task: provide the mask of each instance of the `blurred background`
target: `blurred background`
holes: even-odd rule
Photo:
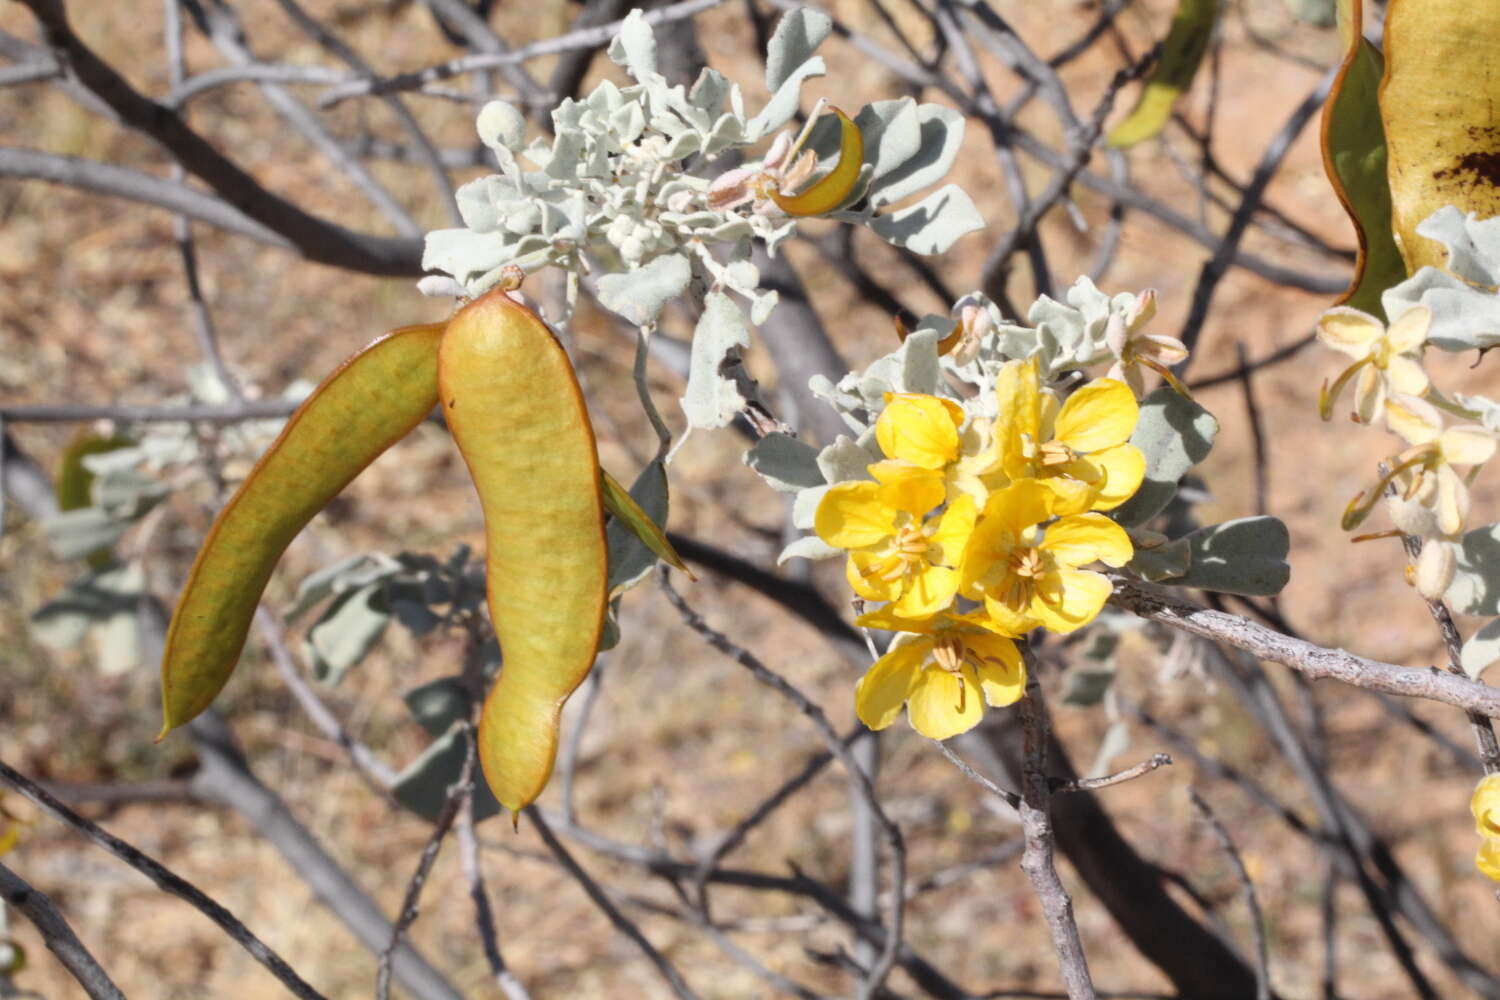
[[[773,318],[746,361],[787,419],[816,441],[827,417],[798,411],[798,384],[834,350],[854,370],[895,347],[893,311],[946,313],[955,297],[982,287],[1015,311],[1089,273],[1105,292],[1158,290],[1157,333],[1181,332],[1208,262],[1235,228],[1241,255],[1226,252],[1186,379],[1223,427],[1201,476],[1203,522],[1269,511],[1291,528],[1291,585],[1259,610],[1318,643],[1417,666],[1442,657],[1428,612],[1404,581],[1398,541],[1352,544],[1337,519],[1395,440],[1316,418],[1317,386],[1343,366],[1307,338],[1350,272],[1355,237],[1321,170],[1317,113],[1297,115],[1342,52],[1328,9],[1312,1],[1226,0],[1208,60],[1161,137],[1108,156],[1094,141],[1134,103],[1138,82],[1102,106],[1114,77],[1164,37],[1175,4],[1161,0],[990,1],[1015,34],[942,31],[947,8],[899,0],[835,0],[827,73],[803,91],[847,107],[910,94],[972,115],[952,179],[972,195],[990,226],[937,258],[907,258],[868,233],[809,223],[785,253],[817,321]],[[1468,794],[1477,775],[1461,713],[1298,682],[1278,666],[1236,680],[1208,647],[1143,629],[1126,635],[1108,669],[1109,698],[1078,695],[1067,648],[1044,662],[1058,738],[1081,773],[1118,768],[1165,749],[1176,764],[1096,797],[1164,896],[1246,957],[1254,939],[1234,871],[1186,797],[1198,786],[1233,835],[1258,894],[1279,997],[1498,996],[1494,888],[1473,873]],[[202,796],[203,749],[182,733],[159,744],[156,669],[133,624],[93,628],[70,646],[32,620],[88,568],[56,553],[16,477],[56,476],[80,432],[141,434],[149,426],[118,407],[239,406],[209,372],[173,213],[160,207],[0,171],[0,401],[11,495],[0,540],[0,755],[228,906],[329,998],[369,996],[378,960],[318,898],[261,819]],[[693,860],[825,749],[815,729],[686,627],[653,580],[624,597],[621,639],[569,712],[580,733],[569,789],[555,781],[541,801],[564,843],[702,998],[790,996],[758,963],[816,993],[847,991],[862,951],[849,919],[787,887],[716,884],[708,922],[644,858]],[[898,996],[1052,996],[1061,988],[1045,925],[1022,872],[1016,820],[901,722],[879,739],[881,801],[907,837],[907,942],[947,987],[903,965],[888,984]],[[289,77],[213,85],[184,106],[189,124],[275,195],[360,233],[401,234],[368,192],[384,190],[422,230],[451,225],[441,190],[393,106],[370,96],[318,107],[326,83]],[[384,329],[445,318],[450,304],[417,294],[414,277],[361,274],[197,222],[191,228],[201,295],[224,366],[253,405],[314,382]],[[303,621],[253,634],[240,671],[217,703],[251,772],[390,919],[433,827],[374,788],[298,702],[267,653],[277,645],[309,676]],[[7,864],[51,896],[128,996],[282,997],[284,988],[202,916],[10,794],[2,801],[26,822]],[[531,826],[489,819],[477,831],[504,962],[535,998],[673,995],[656,968],[598,909]],[[248,60],[348,76],[343,49],[384,77],[485,48],[414,0],[309,0],[299,9],[339,39],[330,45],[272,0],[182,7],[181,58],[187,78]],[[461,462],[442,428],[426,424],[374,465],[290,547],[266,595],[283,610],[309,573],[362,553],[482,551],[480,512]],[[671,529],[816,592],[852,621],[838,569],[774,568],[788,523],[785,503],[741,463],[746,438],[729,430],[692,436],[673,464]],[[827,766],[745,837],[725,867],[811,881],[867,912],[872,883],[846,774]],[[461,634],[389,627],[337,684],[308,683],[342,728],[398,770],[432,742],[401,700],[410,688],[452,674],[465,653]],[[172,424],[204,461],[115,546],[168,607],[217,507],[276,425],[219,420]],[[840,732],[851,731],[858,662],[821,630],[721,572],[674,584],[699,613],[814,698]],[[14,82],[0,65],[2,143],[173,178],[170,159],[152,139],[113,120],[70,73]],[[655,448],[631,386],[634,333],[585,302],[566,334],[599,433],[601,463],[628,482]],[[500,996],[481,944],[458,849],[441,852],[408,938],[461,996]],[[70,4],[73,31],[138,92],[161,100],[178,88],[161,5]],[[1190,995],[1121,928],[1151,923],[1153,902],[1117,920],[1067,859],[1061,862],[1097,985],[1114,995]],[[729,0],[661,31],[674,60],[701,55],[761,103],[764,41],[780,7]],[[516,93],[508,74],[488,70],[401,97],[456,184],[489,172],[472,130],[477,101]],[[624,4],[537,2],[483,5],[480,16],[512,49],[625,15]],[[624,75],[596,48],[526,62],[535,81],[573,93]],[[52,999],[80,995],[28,925],[12,915],[9,932],[31,957],[12,985]],[[669,311],[649,384],[674,431],[684,379],[669,342],[690,335],[693,318]],[[15,67],[47,56],[31,11],[0,7],[0,53]],[[1014,53],[1007,36],[1052,65],[1081,125],[1070,130]],[[1035,197],[1058,183],[1061,197],[1035,220],[1017,209],[1016,184]],[[915,82],[869,54],[872,46],[957,88]],[[979,765],[1006,734],[959,747]],[[1474,508],[1486,520],[1497,491],[1481,477]],[[527,284],[543,300],[558,288],[544,275]],[[1092,152],[1065,176],[1081,138]],[[1485,364],[1457,384],[1485,384]]]

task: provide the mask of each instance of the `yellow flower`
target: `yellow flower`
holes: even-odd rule
[[[1475,819],[1477,832],[1483,838],[1481,847],[1476,857],[1476,866],[1489,878],[1500,882],[1500,774],[1489,774],[1480,781],[1471,800],[1471,811]]]
[[[1055,395],[1041,387],[1037,358],[1022,362],[1008,362],[995,379],[999,414],[994,431],[1001,458],[1001,468],[1011,483],[1030,478],[1041,481],[1059,495],[1055,515],[1115,508],[1135,494],[1144,478],[1145,460],[1141,450],[1127,443],[1139,419],[1139,406],[1133,393],[1124,383],[1111,379],[1097,379],[1075,390],[1060,407]]]
[[[859,625],[901,631],[888,652],[874,663],[857,686],[855,696],[857,715],[869,728],[880,731],[893,723],[905,705],[912,728],[930,739],[944,740],[973,728],[982,719],[985,703],[996,708],[1012,704],[1023,696],[1027,679],[1024,663],[1013,638],[997,634],[992,623],[980,615],[941,614],[914,620],[901,618],[886,609],[859,618]]]
[[[1094,620],[1113,589],[1107,577],[1079,567],[1097,560],[1119,568],[1132,558],[1133,547],[1126,532],[1117,524],[1098,512],[1070,513],[1043,527],[1058,513],[1059,495],[1039,481],[1023,479],[990,496],[962,559],[959,584],[964,595],[984,602],[987,614],[1000,629],[1019,635],[1040,625],[1058,632],[1070,632]]]
[[[1170,367],[1186,359],[1190,352],[1181,340],[1165,335],[1145,333],[1143,328],[1156,315],[1156,291],[1149,288],[1139,296],[1131,310],[1124,314],[1112,312],[1106,325],[1105,341],[1116,358],[1106,377],[1124,382],[1137,397],[1144,395],[1144,381],[1143,368],[1148,368],[1158,373],[1178,391],[1186,395],[1186,390],[1172,373]]]
[[[938,470],[958,458],[960,447],[959,429],[964,419],[963,410],[957,403],[931,395],[908,393],[886,393],[886,405],[876,422],[876,438],[885,456],[927,469]]]
[[[1444,535],[1457,535],[1466,525],[1470,505],[1467,487],[1454,469],[1455,465],[1473,466],[1487,462],[1496,452],[1497,442],[1494,433],[1478,425],[1466,425],[1444,428],[1441,415],[1433,405],[1414,396],[1396,395],[1387,404],[1388,427],[1413,446],[1395,457],[1393,473],[1405,499],[1415,501],[1432,510],[1436,517],[1436,527]]]
[[[950,604],[958,588],[958,561],[976,520],[976,505],[970,497],[959,497],[941,515],[927,516],[944,502],[943,476],[937,471],[888,460],[868,467],[876,482],[841,483],[832,487],[822,499],[815,514],[814,531],[829,545],[851,551],[845,572],[854,591],[866,599],[894,602],[896,612],[911,619],[930,615]]]
[[[1328,388],[1326,383],[1320,395],[1320,414],[1324,420],[1330,419],[1335,404],[1345,385],[1356,375],[1354,420],[1367,424],[1378,421],[1385,412],[1387,397],[1391,391],[1420,396],[1428,390],[1429,378],[1421,366],[1421,353],[1431,322],[1431,311],[1423,305],[1410,308],[1387,328],[1375,317],[1353,308],[1341,306],[1326,311],[1319,320],[1317,335],[1324,345],[1356,359]]]

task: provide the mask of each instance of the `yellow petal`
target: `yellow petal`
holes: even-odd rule
[[[1418,445],[1427,443],[1438,438],[1442,430],[1442,418],[1436,408],[1426,401],[1410,395],[1398,395],[1388,401],[1386,408],[1386,418],[1389,429],[1411,444]]]
[[[1326,346],[1357,360],[1367,356],[1370,348],[1386,331],[1377,318],[1352,307],[1340,306],[1326,311],[1319,319],[1317,330],[1318,339]]]
[[[860,627],[897,632],[931,634],[947,624],[946,616],[938,614],[918,618],[904,617],[898,614],[891,605],[863,614],[855,620],[855,624]]]
[[[1500,837],[1500,774],[1489,774],[1480,780],[1471,799],[1471,812],[1476,821],[1476,830],[1483,837]]]
[[[1050,476],[1040,481],[1055,495],[1050,512],[1057,517],[1084,512],[1096,507],[1098,497],[1096,486],[1080,477]],[[1064,467],[1071,471],[1085,472],[1089,480],[1102,483],[1102,471],[1086,459],[1081,459]]]
[[[931,557],[933,562],[955,567],[959,564],[977,520],[977,509],[973,497],[962,495],[950,503],[946,511],[942,514],[936,529],[931,536],[932,543],[940,548],[941,552]]]
[[[1406,355],[1394,355],[1387,360],[1386,367],[1387,378],[1393,391],[1418,396],[1425,393],[1430,383],[1429,377],[1418,361]]]
[[[889,559],[888,553],[868,550],[852,551],[846,565],[846,578],[855,593],[868,600],[891,601],[900,597],[908,582],[904,575],[893,580],[884,579],[883,571]]]
[[[1489,837],[1484,840],[1476,858],[1476,865],[1481,872],[1492,880],[1500,881],[1500,837]]]
[[[983,512],[984,516],[981,526],[989,525],[1015,536],[1030,527],[1050,518],[1055,510],[1056,496],[1053,490],[1043,483],[1033,479],[1025,479],[1013,483],[1007,487],[992,494],[986,504]]]
[[[1392,323],[1385,334],[1387,347],[1393,353],[1410,353],[1422,346],[1426,341],[1432,318],[1429,307],[1419,305],[1410,308]]]
[[[815,532],[825,543],[838,548],[853,549],[875,544],[894,534],[897,511],[883,501],[881,484],[867,482],[840,483],[829,489],[820,502],[815,514]]]
[[[1006,637],[976,635],[965,639],[967,648],[981,659],[981,664],[976,672],[987,704],[997,708],[1015,703],[1025,694],[1026,672],[1023,660],[1014,642]]]
[[[889,458],[903,460],[924,468],[939,469],[958,458],[959,446],[958,428],[963,420],[963,411],[955,402],[930,395],[914,394],[886,394],[887,405],[876,422],[876,437],[883,451]]]
[[[20,836],[20,824],[0,820],[0,856],[10,852],[19,842]]]
[[[1039,587],[1030,608],[1033,615],[1040,620],[1043,626],[1060,633],[1070,632],[1089,623],[1099,614],[1113,589],[1108,579],[1099,573],[1062,566],[1058,568],[1053,579],[1046,581],[1050,586]]]
[[[945,496],[945,487],[942,475],[938,472],[897,461],[886,461],[869,466],[869,470],[879,481],[881,502],[894,510],[903,511],[919,519],[941,504]]]
[[[897,645],[876,661],[857,684],[855,694],[856,712],[861,721],[872,730],[884,729],[895,721],[912,689],[925,659],[931,654],[932,640],[918,639]]]
[[[1062,566],[1075,567],[1098,560],[1114,567],[1124,566],[1133,556],[1133,546],[1128,535],[1120,525],[1102,514],[1092,512],[1065,517],[1046,528],[1044,538],[1038,547],[1043,551],[1051,553]]]
[[[1144,479],[1146,464],[1144,454],[1135,446],[1127,443],[1092,453],[1087,459],[1105,473],[1103,483],[1097,488],[1092,507],[1096,510],[1111,510],[1128,500],[1138,491]]]
[[[898,616],[909,618],[919,618],[929,616],[947,607],[953,600],[957,593],[959,582],[958,570],[928,564],[923,568],[911,574],[899,598],[895,602],[893,609]]]
[[[990,595],[985,595],[984,600],[985,614],[1000,631],[1017,636],[1023,635],[1043,623],[1033,614],[1030,606],[1022,608],[1009,605]]]
[[[1122,382],[1111,379],[1098,379],[1079,388],[1069,396],[1056,420],[1055,439],[1075,451],[1088,453],[1124,443],[1134,430],[1139,417],[1139,406],[1130,388]]]
[[[1482,427],[1471,425],[1451,427],[1443,431],[1440,437],[1440,449],[1445,461],[1454,465],[1477,465],[1488,461],[1495,455],[1497,443],[1495,435]]]
[[[996,375],[997,419],[993,430],[1003,469],[1012,470],[1024,462],[1020,450],[1023,435],[1038,441],[1041,431],[1041,404],[1040,381],[1037,358],[1024,361],[1008,361]]]
[[[911,724],[916,731],[931,739],[944,740],[973,728],[982,719],[984,708],[982,695],[976,684],[972,670],[964,669],[968,679],[961,690],[959,678],[944,670],[931,668],[921,671],[908,697],[908,713]]]

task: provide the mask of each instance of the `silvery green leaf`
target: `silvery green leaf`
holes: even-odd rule
[[[632,143],[639,139],[644,131],[646,124],[644,113],[639,104],[632,103],[623,106],[611,115],[611,125],[619,139],[623,143]]]
[[[728,148],[746,140],[746,124],[743,118],[731,113],[727,113],[718,118],[703,141],[703,152],[711,157]],[[739,93],[736,87],[735,94]]]
[[[654,323],[665,304],[685,290],[693,274],[687,258],[680,254],[664,254],[632,271],[602,275],[598,282],[598,294],[600,302],[638,327]]]
[[[635,9],[628,14],[621,25],[619,33],[610,44],[608,51],[610,59],[627,70],[636,80],[643,81],[657,74],[656,43],[653,30],[640,9]]]
[[[720,116],[723,110],[725,100],[729,93],[731,85],[727,78],[715,69],[704,67],[689,93],[689,99],[693,106],[713,118]]]
[[[1467,532],[1462,538],[1456,560],[1454,580],[1444,597],[1454,610],[1464,614],[1492,617],[1500,614],[1500,524],[1493,524]]]
[[[1500,283],[1500,218],[1479,218],[1475,213],[1466,213],[1455,206],[1450,205],[1440,208],[1416,226],[1418,234],[1438,242],[1446,248],[1445,270],[1474,285],[1491,288]]]
[[[962,143],[965,129],[965,117],[956,110],[936,104],[923,104],[915,108],[921,129],[917,151],[897,168],[873,180],[869,189],[870,205],[877,208],[900,200],[936,183],[949,172]]]
[[[1126,527],[1133,527],[1144,523],[1162,511],[1171,500],[1183,475],[1208,455],[1218,430],[1218,421],[1199,405],[1166,385],[1146,397],[1141,404],[1139,421],[1130,441],[1144,453],[1146,460],[1145,479],[1135,496],[1110,514],[1115,520]]]
[[[139,564],[133,563],[89,573],[67,585],[60,594],[32,614],[29,625],[35,639],[52,650],[76,647],[93,628],[118,620],[135,624],[138,605],[144,593],[144,575]]]
[[[427,233],[421,267],[428,271],[439,271],[450,274],[465,284],[472,278],[499,267],[508,261],[512,256],[504,236],[494,233],[479,233],[460,228],[435,230]]]
[[[42,521],[43,531],[55,556],[60,559],[81,558],[97,550],[112,548],[130,527],[131,521],[116,517],[97,507],[87,507],[52,515]]]
[[[1486,348],[1500,343],[1500,295],[1470,286],[1457,277],[1432,267],[1422,267],[1414,276],[1382,293],[1382,304],[1389,316],[1398,317],[1417,304],[1426,306],[1433,313],[1428,342],[1439,349],[1456,352]]]
[[[940,338],[937,330],[919,330],[909,334],[896,353],[901,362],[898,391],[931,395],[939,393],[941,374],[937,344]]]
[[[408,690],[403,696],[403,700],[414,719],[432,736],[437,737],[447,732],[455,722],[469,717],[473,706],[473,700],[460,677],[451,676],[438,679]]]
[[[608,593],[613,597],[632,587],[646,576],[656,564],[657,557],[634,532],[615,518],[611,518],[607,526],[608,556],[609,560]],[[668,483],[662,462],[654,460],[644,467],[629,490],[630,495],[656,525],[665,528],[669,514],[669,496]]]
[[[874,102],[860,110],[853,122],[860,128],[865,144],[865,162],[873,167],[871,178],[871,188],[879,186],[884,178],[910,160],[919,150],[922,142],[921,125],[915,101],[909,97],[899,99]],[[837,149],[837,131],[833,131],[834,148]]]
[[[299,584],[291,605],[283,611],[283,618],[289,626],[314,606],[331,596],[367,586],[391,578],[401,571],[403,565],[398,561],[382,552],[369,552],[349,557],[309,574]]]
[[[519,151],[525,144],[526,118],[519,109],[503,100],[490,100],[481,110],[477,118],[476,127],[479,138],[486,145],[496,150]]]
[[[764,235],[763,239],[768,256],[775,257],[781,244],[796,232],[797,222],[794,218],[779,227]]]
[[[956,185],[950,183],[916,204],[887,215],[877,216],[869,222],[869,227],[889,243],[925,255],[944,253],[959,237],[984,228],[984,221],[968,195]]]
[[[459,781],[469,750],[469,735],[467,729],[455,727],[436,740],[397,776],[391,788],[392,796],[404,807],[434,823],[447,803],[449,789]],[[478,822],[498,814],[502,808],[485,782],[481,777],[475,783],[472,804],[474,820]]]
[[[880,461],[881,456],[848,437],[841,435],[818,453],[817,464],[824,482],[831,484],[869,479],[868,466]]]
[[[826,74],[826,66],[822,58],[815,56],[803,63],[774,91],[772,97],[762,111],[747,123],[745,130],[745,141],[750,142],[757,141],[785,125],[793,118],[799,106],[801,85],[808,78]]]
[[[1321,27],[1332,26],[1336,20],[1336,10],[1337,0],[1284,0],[1288,8],[1298,20]]]
[[[772,488],[784,492],[797,492],[806,488],[823,485],[825,481],[818,462],[819,453],[805,442],[781,432],[773,432],[760,439],[744,456],[745,463],[764,478]]]
[[[724,292],[710,291],[705,298],[704,310],[695,329],[691,346],[690,370],[686,390],[681,402],[690,426],[704,430],[726,426],[747,403],[733,380],[724,377],[725,366],[732,361],[737,362],[740,351],[749,346],[749,331],[743,314],[734,301]]]
[[[1191,547],[1187,538],[1180,538],[1149,549],[1137,547],[1131,560],[1125,568],[1149,582],[1158,582],[1186,574],[1191,564]]]
[[[692,130],[684,130],[671,141],[662,154],[662,158],[668,160],[680,160],[698,151],[703,145],[703,138],[700,133]]]
[[[809,535],[798,539],[787,545],[778,557],[777,564],[781,565],[793,558],[800,558],[812,560],[819,560],[841,556],[843,551],[827,544],[815,535]]]
[[[748,293],[751,301],[750,318],[752,324],[758,326],[766,322],[779,301],[779,291],[773,290],[758,290]]]
[[[364,659],[379,640],[390,620],[390,614],[382,599],[381,584],[375,584],[340,595],[310,628],[302,643],[302,652],[315,679],[326,685],[336,685],[349,669]]]
[[[94,624],[88,632],[88,641],[92,651],[94,667],[100,673],[106,676],[118,676],[136,668],[144,662],[144,647],[138,613],[133,605],[130,612],[111,616]]]
[[[792,518],[794,527],[806,531],[811,531],[814,527],[816,511],[823,497],[831,487],[824,485],[804,490],[797,494],[793,503],[793,514]]]
[[[1495,619],[1483,626],[1463,645],[1461,653],[1461,664],[1468,676],[1475,680],[1479,680],[1484,671],[1496,661],[1500,659],[1500,619]]]
[[[793,78],[794,73],[809,61],[820,44],[826,39],[832,28],[832,20],[821,11],[804,7],[789,12],[782,17],[768,42],[765,79],[768,91],[775,93]]]
[[[1272,596],[1281,592],[1289,578],[1290,568],[1286,561],[1289,545],[1289,535],[1283,522],[1272,516],[1252,516],[1202,528],[1184,537],[1192,551],[1189,569],[1184,575],[1162,581],[1167,584],[1251,596]]]
[[[574,130],[558,131],[553,143],[551,156],[543,171],[549,176],[560,181],[574,181],[580,174],[579,167],[584,161],[588,139],[582,132]]]

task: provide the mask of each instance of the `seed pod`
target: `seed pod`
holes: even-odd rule
[[[241,651],[257,605],[276,562],[299,531],[365,467],[424,418],[437,403],[437,353],[444,325],[432,324],[401,328],[379,339],[346,361],[297,409],[281,433],[219,515],[193,565],[168,629],[162,663],[163,735],[192,719],[207,707],[229,679]]]
[[[451,431],[474,480],[483,511],[487,541],[488,605],[504,658],[500,674],[484,705],[479,734],[480,761],[497,800],[514,813],[533,801],[545,786],[555,761],[561,708],[593,665],[606,610],[607,560],[599,467],[593,431],[572,366],[551,330],[532,312],[498,289],[466,305],[450,322],[440,348],[438,367],[441,405]]]
[[[836,209],[848,199],[858,180],[863,163],[864,143],[860,129],[840,109],[832,108],[840,124],[840,157],[831,172],[797,195],[785,195],[775,190],[768,192],[772,200],[787,214],[796,217],[821,215]]]

